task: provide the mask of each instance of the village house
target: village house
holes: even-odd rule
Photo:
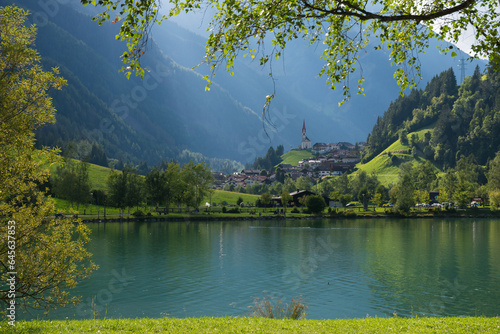
[[[220,172],[212,172],[212,176],[214,179],[213,185],[217,188],[222,188],[225,184],[225,182],[226,178],[224,174]]]

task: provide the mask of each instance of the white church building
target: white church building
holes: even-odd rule
[[[311,141],[307,138],[306,131],[305,120],[303,121],[302,134],[302,139],[301,143],[299,147],[300,149],[305,150],[311,149]]]

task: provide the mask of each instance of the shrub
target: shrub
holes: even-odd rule
[[[227,211],[226,206],[223,206],[222,209],[222,213],[226,213]]]
[[[291,213],[299,213],[300,212],[298,208],[296,207],[294,207],[291,211]]]
[[[254,304],[251,308],[251,316],[256,317],[262,317],[276,319],[292,319],[297,320],[305,317],[305,311],[307,307],[301,300],[300,298],[296,299],[292,299],[290,303],[288,304],[285,303],[280,299],[274,302],[265,297],[261,300],[257,299],[254,300]]]
[[[315,214],[319,214],[322,213],[326,206],[326,204],[322,196],[318,195],[311,195],[306,198],[306,205],[309,211]]]
[[[233,207],[235,208],[232,208],[228,210],[225,211],[223,210],[224,213],[240,213],[240,212],[238,207]]]
[[[347,217],[355,217],[358,215],[352,210],[347,210],[349,211],[345,211],[344,214]]]
[[[134,212],[131,214],[135,217],[143,217],[145,214],[140,210],[138,210]]]

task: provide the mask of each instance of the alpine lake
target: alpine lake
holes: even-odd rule
[[[72,294],[82,296],[81,304],[50,311],[47,319],[159,318],[163,317],[248,316],[257,298],[288,302],[294,297],[307,305],[306,319],[329,319],[406,316],[496,316],[500,314],[500,220],[478,219],[392,219],[379,219],[211,221],[88,223],[92,233],[89,248],[99,269],[72,290]],[[45,319],[43,313],[19,314],[21,319]]]

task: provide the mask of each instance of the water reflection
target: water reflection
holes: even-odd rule
[[[108,318],[143,317],[242,316],[247,315],[254,298],[267,297],[286,300],[301,296],[309,306],[307,318],[346,318],[372,316],[412,315],[467,316],[477,315],[494,316],[499,313],[500,287],[500,222],[485,220],[378,220],[317,220],[277,222],[167,222],[91,224],[92,240],[89,248],[100,268],[89,280],[82,282],[74,292],[83,296],[83,303],[75,308],[63,308],[51,313],[50,318]]]

